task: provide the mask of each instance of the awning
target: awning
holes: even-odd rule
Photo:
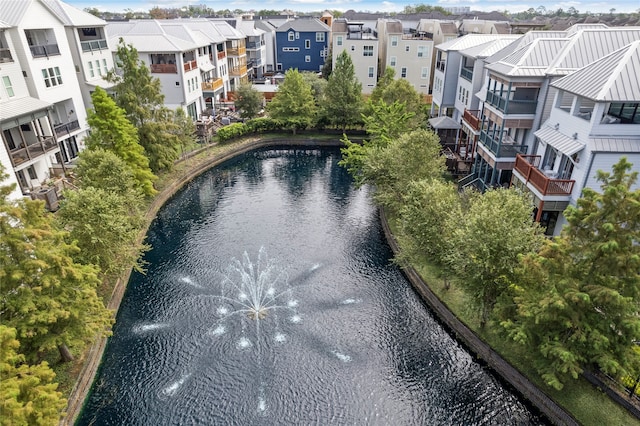
[[[544,143],[548,144],[569,157],[585,148],[585,145],[576,138],[573,138],[565,135],[553,127],[544,126],[533,134],[540,139]]]
[[[202,64],[197,67],[203,72],[207,72],[212,70],[216,67],[209,62],[205,63]]]
[[[51,103],[32,97],[22,97],[24,98],[15,99],[0,103],[0,119],[1,127],[3,130],[27,123],[43,116],[47,115],[47,110],[53,107]]]
[[[440,116],[438,117],[432,118],[428,120],[429,124],[436,130],[447,129],[461,129],[461,125],[454,120],[450,117],[446,116]]]

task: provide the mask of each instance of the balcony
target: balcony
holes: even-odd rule
[[[442,72],[446,71],[445,70],[446,62],[446,60],[440,60],[436,62],[436,69]]]
[[[23,148],[14,149],[10,151],[11,160],[14,167],[16,167],[25,162],[36,158],[48,152],[58,148],[55,138],[50,136],[41,138],[39,142],[32,143]]]
[[[151,64],[150,67],[151,73],[168,74],[166,73],[177,74],[177,68],[176,64]]]
[[[203,82],[201,83],[202,91],[214,91],[219,90],[223,88],[223,82],[222,78],[218,78],[207,82]]]
[[[79,120],[74,120],[67,123],[58,124],[54,126],[54,131],[58,139],[63,136],[68,135],[74,131],[80,129]]]
[[[184,66],[184,71],[186,72],[199,69],[198,68],[197,64],[197,60],[193,60],[189,61],[185,61]]]
[[[535,114],[538,101],[534,100],[506,99],[498,94],[487,90],[486,102],[495,107],[500,111],[506,114]]]
[[[93,40],[81,41],[81,45],[83,53],[84,52],[88,52],[99,51],[108,49],[107,41],[104,39],[99,39],[97,40]]]
[[[483,129],[480,134],[479,140],[486,149],[496,156],[496,158],[515,158],[517,154],[526,154],[528,147],[527,145],[516,145],[514,140],[504,134],[502,138],[496,140]]]
[[[550,177],[538,168],[541,158],[540,156],[532,155],[523,155],[519,154],[516,156],[515,169],[524,179],[524,182],[538,190],[543,195],[571,195],[575,181],[573,180],[558,179]]]
[[[57,44],[48,44],[46,45],[31,45],[30,48],[33,58],[46,57],[60,55],[59,48]]]
[[[235,48],[227,48],[227,54],[230,56],[245,56],[246,54],[246,47],[237,47]]]
[[[481,123],[479,118],[482,111],[478,110],[469,110],[465,109],[463,115],[463,120],[467,123],[468,123],[471,128],[479,132]]]
[[[240,77],[247,74],[247,67],[245,66],[240,66],[236,67],[233,67],[229,68],[229,72],[230,76],[236,77]]]
[[[13,62],[13,59],[9,48],[0,48],[0,63],[4,63]]]
[[[460,76],[466,80],[470,82],[472,81],[473,73],[473,68],[468,68],[462,67],[460,72]]]
[[[217,59],[219,59],[220,60],[225,58],[226,56],[226,52],[224,51],[220,51],[218,52],[217,53]]]
[[[250,49],[255,50],[259,49],[263,46],[265,45],[264,41],[262,42],[248,42],[246,45],[246,49]]]

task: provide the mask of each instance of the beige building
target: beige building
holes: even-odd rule
[[[354,22],[343,19],[335,19],[332,25],[332,63],[335,65],[338,55],[344,51],[348,51],[354,65],[356,77],[362,85],[362,92],[366,94],[370,94],[376,86],[378,73],[378,62],[379,42],[375,32],[369,28],[365,28],[363,22]]]

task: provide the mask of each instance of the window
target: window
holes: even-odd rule
[[[89,60],[88,65],[90,77],[95,77],[95,74],[93,66],[93,62]]]
[[[405,47],[405,52],[409,52],[410,51],[410,47],[411,46],[407,45]]]
[[[305,55],[305,62],[309,63],[310,61],[311,63],[311,59],[310,55]]]
[[[95,67],[98,73],[98,74],[102,76],[102,71],[100,67],[100,64],[99,60],[95,60]]]
[[[299,50],[299,48],[295,47],[283,47],[282,51],[285,52],[298,52]]]
[[[336,45],[338,46],[342,46],[343,44],[343,36],[337,36],[336,39]]]
[[[393,56],[390,59],[390,66],[395,67],[397,62],[397,57]]]
[[[282,63],[277,63],[276,65],[276,69],[277,71],[281,71],[283,68]]]
[[[418,46],[417,51],[417,55],[419,58],[426,57],[427,57],[428,53],[427,46]]]
[[[33,180],[37,180],[38,178],[34,167],[33,166],[29,166],[27,169],[28,174],[30,179]]]
[[[353,45],[351,45],[350,48],[351,51],[355,51],[355,46]]]
[[[2,77],[4,86],[8,96],[11,97],[16,96],[12,87],[12,84],[9,77],[8,76],[4,76]]]
[[[398,36],[392,36],[390,37],[391,41],[391,46],[395,46],[394,47],[398,45]]]
[[[373,57],[373,46],[369,46],[365,45],[364,47],[363,45],[363,56]]]
[[[42,69],[42,73],[47,88],[63,84],[60,74],[59,67],[48,68]]]
[[[293,32],[289,32],[288,35],[288,41],[294,41],[295,39],[295,33]]]
[[[299,32],[296,32],[295,35],[295,39],[299,39],[300,35]]]
[[[108,71],[107,63],[106,59],[102,59],[103,70],[105,75],[109,72]]]
[[[324,42],[325,40],[325,33],[323,32],[316,32],[316,42]]]
[[[305,49],[310,49],[311,45],[311,43],[310,45],[311,41],[307,39],[306,41],[305,39]]]
[[[427,79],[429,75],[429,67],[422,67],[421,70],[421,78],[423,79]]]
[[[406,67],[402,67],[401,70],[401,78],[406,78],[407,74],[407,69]]]
[[[375,67],[372,66],[368,67],[368,76],[369,78],[373,78],[374,76],[374,68]]]

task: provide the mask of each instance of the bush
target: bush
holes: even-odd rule
[[[217,132],[219,142],[224,142],[231,139],[239,137],[247,133],[247,126],[242,123],[233,123],[221,128]]]

